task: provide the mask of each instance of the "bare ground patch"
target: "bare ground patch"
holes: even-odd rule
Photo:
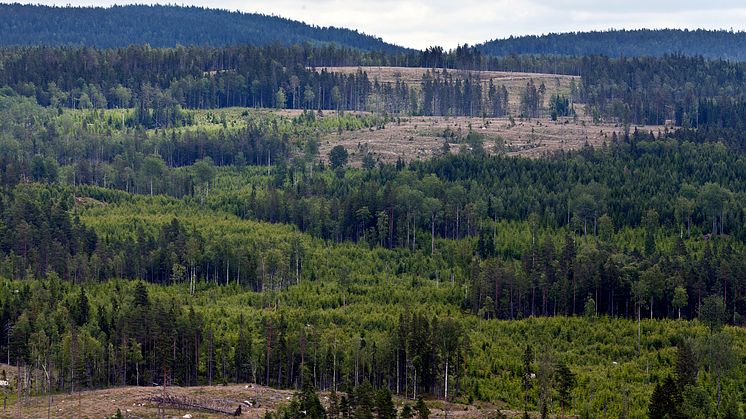
[[[530,80],[533,80],[537,87],[543,82],[546,88],[545,105],[554,93],[567,95],[570,91],[570,86],[572,79],[579,83],[580,77],[576,76],[544,73],[508,72],[498,71],[479,71],[445,70],[454,75],[469,76],[480,80],[485,87],[491,80],[497,87],[504,85],[509,92],[509,106],[513,111],[519,108],[520,94]],[[394,83],[398,80],[418,89],[425,73],[432,69],[413,67],[377,67],[373,66],[361,67],[349,67],[325,67],[317,68],[317,72],[323,70],[334,73],[347,74],[354,74],[361,70],[366,73],[370,81],[377,80],[382,83]],[[436,69],[439,73],[444,70]]]
[[[36,396],[25,399],[20,408],[15,404],[9,404],[5,410],[0,411],[0,418],[20,417],[31,418],[46,418],[48,414],[53,418],[104,418],[113,416],[119,409],[123,417],[132,419],[139,418],[225,418],[229,415],[186,408],[160,407],[152,400],[163,395],[163,387],[140,387],[131,386],[53,395],[51,399],[45,396]],[[267,411],[274,411],[282,405],[288,403],[294,394],[292,390],[279,390],[251,384],[234,384],[222,386],[167,387],[168,394],[175,398],[182,398],[212,406],[230,406],[232,410],[241,405],[241,417],[252,418],[262,418]],[[427,400],[432,417],[491,418],[499,411],[511,418],[520,417],[523,412],[507,410],[497,405],[481,402],[468,405],[437,400]],[[406,402],[413,407],[416,401],[395,397],[393,402],[400,411]],[[325,392],[319,395],[323,406],[328,407],[329,393]]]
[[[406,117],[389,123],[382,129],[371,128],[362,130],[328,134],[322,138],[320,154],[325,158],[333,146],[342,145],[348,149],[352,166],[359,166],[366,153],[371,153],[376,159],[390,163],[400,158],[405,161],[424,160],[442,154],[446,141],[453,154],[470,148],[464,141],[470,130],[481,135],[485,151],[490,154],[501,153],[508,155],[538,158],[560,150],[577,150],[586,145],[596,147],[611,143],[615,132],[620,139],[624,134],[623,126],[608,123],[594,124],[587,118],[580,118],[576,121],[571,118],[561,118],[554,122],[550,118],[516,119],[512,124],[509,118],[431,117]],[[640,126],[639,131],[657,133],[665,128],[661,126]]]
[[[559,150],[576,150],[586,145],[596,147],[611,143],[614,131],[621,138],[624,128],[615,123],[594,123],[589,117],[563,118],[553,121],[547,116],[531,119],[510,118],[450,117],[437,116],[427,117],[399,117],[396,122],[388,122],[384,128],[370,128],[362,130],[328,134],[321,137],[321,154],[324,159],[333,146],[342,145],[349,151],[351,165],[358,166],[366,154],[370,153],[378,160],[390,163],[400,159],[407,161],[428,159],[443,153],[445,142],[454,154],[470,148],[463,141],[470,130],[477,132],[484,138],[485,152],[536,158],[541,157]],[[517,116],[521,93],[530,79],[537,85],[544,83],[546,90],[543,107],[546,111],[550,97],[555,94],[569,95],[571,83],[581,80],[576,76],[540,73],[446,70],[453,73],[468,73],[486,84],[492,81],[496,86],[505,85],[509,94],[509,113]],[[346,74],[352,74],[362,70],[367,73],[369,79],[393,83],[397,81],[419,88],[427,68],[391,67],[323,67],[315,70]],[[638,130],[658,132],[665,129],[661,126],[640,126]],[[573,107],[578,115],[583,114],[583,105],[575,103]]]
[[[135,387],[131,386],[99,390],[94,390],[54,395],[51,399],[50,417],[59,418],[100,418],[113,416],[119,409],[124,417],[159,418],[159,407],[152,399],[163,394],[163,387]],[[275,410],[279,405],[287,402],[292,395],[292,391],[271,389],[266,387],[251,385],[230,385],[226,386],[168,387],[167,391],[171,395],[197,401],[209,405],[231,406],[233,411],[239,406],[243,407],[241,417],[258,418],[263,417],[267,410]],[[31,417],[36,418],[47,417],[49,399],[44,396],[29,397],[22,405],[20,411],[23,417]],[[196,409],[164,407],[163,416],[181,418],[188,414],[193,418],[223,418],[229,415],[203,411]],[[12,405],[3,417],[17,416],[19,410],[17,405]]]

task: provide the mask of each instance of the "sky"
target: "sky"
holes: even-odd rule
[[[334,26],[355,29],[402,46],[420,49],[435,45],[451,48],[464,43],[474,44],[497,38],[522,35],[538,35],[555,32],[619,29],[658,28],[695,28],[746,30],[746,1],[740,0],[599,0],[382,0],[373,1],[353,0],[181,0],[180,4],[277,15],[321,26]],[[110,0],[34,0],[35,4],[90,6],[104,6],[133,3],[150,4],[149,0],[130,1]]]

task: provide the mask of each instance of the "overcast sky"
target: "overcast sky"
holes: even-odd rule
[[[700,28],[746,30],[746,0],[608,0],[380,0],[374,1],[346,0],[182,0],[184,4],[278,15],[322,26],[336,26],[350,28],[381,37],[386,41],[408,47],[421,49],[435,44],[449,48],[465,43],[473,44],[496,38],[503,38],[512,35],[537,34],[556,32],[633,28]],[[104,0],[35,0],[33,3],[65,5],[103,5],[150,2],[147,0],[134,1]]]

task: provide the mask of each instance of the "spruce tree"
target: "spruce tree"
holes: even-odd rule
[[[376,392],[375,403],[375,409],[378,419],[396,419],[396,410],[393,403],[391,394],[389,390],[384,387]]]
[[[145,285],[142,281],[138,281],[135,286],[134,291],[134,298],[133,302],[134,306],[139,307],[147,307],[149,304],[149,300],[148,293],[147,289]]]
[[[687,417],[680,414],[679,410],[682,404],[682,398],[681,393],[674,380],[670,375],[661,383],[656,383],[649,405],[648,412],[649,419],[673,419]]]
[[[357,419],[366,419],[373,418],[374,398],[374,391],[372,386],[367,380],[353,390],[354,416]]]
[[[76,304],[71,314],[72,314],[77,325],[77,326],[81,326],[85,324],[88,320],[89,314],[89,301],[86,295],[83,287],[80,287],[80,292],[77,299]]]
[[[430,411],[422,396],[419,396],[415,408],[418,413],[418,415],[419,419],[428,419],[430,414]]]
[[[321,404],[315,389],[313,385],[313,381],[312,377],[307,369],[304,369],[303,374],[304,375],[303,386],[299,399],[300,405],[300,411],[303,412],[304,417],[316,419],[322,419],[326,417],[326,412]]]
[[[691,342],[687,340],[682,340],[677,347],[676,370],[676,381],[678,386],[682,391],[688,385],[696,385],[698,369],[696,356],[692,348]]]
[[[575,384],[575,374],[568,368],[566,364],[561,362],[556,366],[556,380],[558,388],[558,397],[562,412],[562,416],[564,419],[565,411],[571,405],[572,397],[571,391]]]
[[[527,344],[524,351],[523,360],[524,386],[524,411],[528,410],[529,391],[530,391],[532,385],[531,380],[533,356],[533,352],[531,346]]]
[[[342,418],[347,418],[351,417],[352,411],[352,406],[350,405],[350,401],[347,396],[342,396],[339,403],[339,412]]]

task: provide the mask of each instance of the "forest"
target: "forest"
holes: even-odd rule
[[[332,27],[321,27],[276,16],[191,6],[130,4],[107,7],[64,7],[14,3],[0,5],[0,44],[7,45],[89,46],[111,48],[147,44],[153,47],[200,46],[212,46],[217,47],[245,44],[258,45],[277,44],[290,45],[306,43],[317,44],[331,44],[368,51],[401,52],[407,49],[385,42],[377,37],[361,33],[356,30]]]
[[[416,52],[384,41],[378,37],[343,28],[314,26],[281,17],[191,6],[163,5],[126,5],[107,7],[56,7],[26,4],[2,4],[0,8],[0,44],[7,46],[34,45],[111,48],[126,47],[133,44],[148,44],[153,47],[201,46],[220,47],[244,44],[260,46],[274,43],[288,45],[307,43],[314,44],[329,44],[366,51],[391,53]],[[553,33],[537,36],[515,36],[487,41],[473,46],[483,54],[494,57],[517,56],[584,56],[601,55],[610,57],[661,56],[675,54],[712,59],[743,61],[746,36],[743,32],[730,30],[642,29],[635,30],[613,29],[604,31]]]
[[[609,56],[562,54],[491,56],[478,47],[416,51],[291,39],[290,43],[224,41],[218,33],[206,46],[170,46],[173,40],[121,47],[116,39],[91,46],[13,46],[0,48],[0,324],[3,374],[18,371],[10,401],[20,407],[33,398],[118,387],[255,385],[293,390],[296,395],[266,417],[428,417],[430,410],[456,403],[531,417],[743,418],[746,347],[746,173],[744,65],[740,62],[681,55]],[[431,133],[444,144],[432,158],[383,160],[381,150],[341,145],[342,134],[378,133],[408,120],[427,121],[468,117],[468,126]],[[509,151],[502,138],[487,138],[479,129],[490,123],[573,126],[602,132],[602,143],[530,157]],[[549,95],[545,84],[527,76],[518,90],[482,76],[486,70],[573,76],[566,91]],[[383,82],[359,69],[349,75],[326,70],[324,66],[407,66],[423,70],[416,82]],[[203,9],[164,8],[175,13],[214,13]],[[121,8],[88,10],[115,13]]]
[[[510,113],[531,117],[537,117],[546,87],[529,82],[519,98],[526,106],[513,110],[507,109],[508,96],[498,80],[484,79],[479,70],[524,71],[582,76],[562,99],[585,104],[585,113],[597,120],[609,119],[626,126],[633,124],[663,125],[668,122],[681,129],[697,128],[708,132],[706,137],[719,138],[739,148],[743,121],[745,67],[743,63],[683,56],[610,58],[602,56],[587,56],[574,58],[517,56],[498,58],[483,57],[477,49],[466,47],[447,52],[434,48],[418,53],[397,54],[367,53],[338,47],[305,45],[299,46],[242,46],[219,48],[178,47],[173,49],[159,49],[137,46],[108,50],[89,48],[12,47],[0,49],[0,84],[8,91],[3,94],[35,98],[39,105],[55,108],[91,109],[138,108],[138,122],[149,128],[184,125],[179,110],[229,107],[233,106],[290,109],[320,109],[366,111],[390,115],[440,115],[501,116]],[[329,73],[323,66],[396,65],[422,68],[422,81],[415,86],[399,82],[380,82],[363,71],[351,74]]]
[[[681,54],[689,56],[699,56],[709,59],[719,59],[744,61],[743,47],[746,42],[746,33],[732,30],[642,29],[632,30],[612,29],[604,31],[554,33],[538,36],[512,36],[508,38],[491,40],[478,45],[477,48],[485,54],[495,56],[518,55],[565,55],[570,56],[603,55],[612,57],[661,56],[672,54]]]

